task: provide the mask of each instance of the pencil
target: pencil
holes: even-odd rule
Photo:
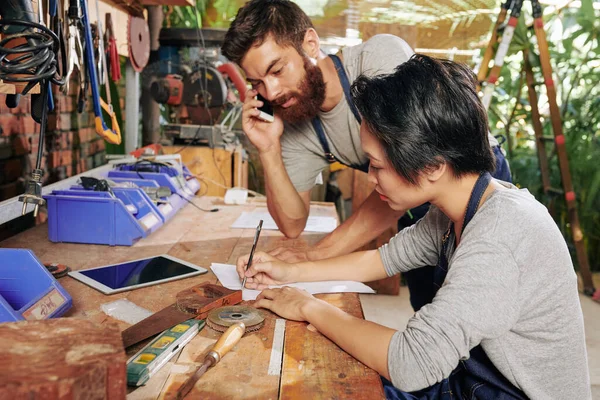
[[[250,254],[248,262],[245,270],[246,270],[251,267],[254,253],[256,248],[257,244],[260,234],[263,222],[263,220],[260,220],[255,233],[253,244]],[[245,286],[247,277],[245,275],[242,281],[242,290]]]

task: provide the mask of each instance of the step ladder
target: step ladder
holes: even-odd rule
[[[572,182],[562,125],[562,121],[556,98],[556,90],[553,78],[549,51],[542,16],[542,10],[539,0],[532,0],[533,28],[538,44],[541,69],[548,99],[553,136],[544,136],[542,124],[538,106],[538,99],[533,68],[529,60],[528,49],[523,53],[525,78],[531,107],[531,116],[536,139],[536,146],[540,168],[543,188],[545,194],[563,196],[566,203],[571,232],[576,251],[580,274],[582,278],[584,295],[593,296],[595,291],[584,241],[584,236],[581,229],[577,210],[576,197],[573,187]],[[487,47],[478,74],[479,81],[484,82],[482,103],[488,110],[496,83],[500,75],[501,69],[521,13],[523,0],[507,0],[502,6],[490,42]],[[562,188],[553,188],[550,183],[549,159],[546,149],[546,145],[549,141],[554,143],[559,166]],[[498,40],[498,33],[499,29],[503,29],[502,37],[494,58],[494,65],[486,78],[494,48]],[[503,25],[509,12],[510,16],[507,24]]]

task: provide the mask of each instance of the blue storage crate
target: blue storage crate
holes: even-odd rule
[[[177,194],[173,194],[163,199],[165,202],[157,206],[158,209],[167,221],[174,217],[178,210],[182,208],[187,202]],[[140,187],[153,187],[157,188],[160,186],[157,182],[153,180],[137,178],[138,179],[130,178],[122,178],[110,177],[111,180],[118,183],[130,182]],[[198,181],[194,179],[197,183],[197,188],[196,191],[199,189],[200,185]],[[192,184],[194,188],[196,185]]]
[[[184,175],[172,176],[166,173],[149,172],[141,171],[113,170],[108,172],[108,179],[115,179],[128,180],[132,181],[136,179],[151,180],[156,181],[158,185],[168,187],[174,195],[181,197],[184,203],[185,203],[195,197],[195,193],[200,189],[200,182],[190,174],[188,169],[184,166]]]
[[[136,188],[115,188],[115,198],[108,192],[75,189],[67,190],[55,190],[51,194],[43,196],[47,200],[48,216],[48,231],[49,239],[54,242],[65,242],[116,245],[132,245],[138,240],[145,237],[163,224],[164,218],[142,189]]]
[[[108,172],[108,179],[120,178],[130,180],[139,179],[156,181],[160,186],[164,186],[169,187],[172,193],[177,193],[182,190],[180,183],[176,177],[170,176],[166,173],[160,173],[140,171],[132,171],[112,170]]]
[[[162,223],[160,224],[155,224],[150,227],[150,231],[153,232],[161,226],[167,219],[163,214],[159,208],[141,188],[137,187],[114,187],[112,190],[116,198],[120,199],[125,205],[128,211],[134,215],[137,220],[143,221],[143,219],[153,213],[161,219]],[[67,191],[54,191],[53,194],[60,193],[70,195],[87,195],[90,193],[98,193],[93,191],[84,189],[82,186],[74,185]]]
[[[0,322],[12,322],[22,320],[36,320],[59,317],[72,307],[72,298],[33,253],[30,249],[0,249]]]

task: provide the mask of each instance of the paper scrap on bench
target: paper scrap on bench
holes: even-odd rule
[[[267,212],[258,212],[243,212],[231,226],[231,228],[252,229],[256,229],[260,220],[263,220],[262,230],[278,230],[277,226],[271,215]],[[309,216],[304,231],[307,232],[316,232],[325,233],[332,232],[337,226],[337,219],[333,217],[317,216]]]
[[[362,283],[353,281],[322,281],[320,282],[307,282],[293,283],[280,286],[270,286],[273,288],[288,286],[303,289],[312,294],[323,293],[339,293],[343,292],[362,293],[375,293],[374,290]],[[232,290],[241,290],[241,282],[237,274],[235,266],[227,264],[213,263],[210,267],[223,286]],[[243,300],[255,300],[258,294],[262,291],[258,290],[242,289]]]
[[[100,309],[109,316],[133,325],[148,317],[153,314],[152,312],[135,304],[127,299],[120,299],[112,302],[101,304]]]

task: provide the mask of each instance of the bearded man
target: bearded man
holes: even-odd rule
[[[344,85],[349,86],[355,78],[362,74],[373,75],[392,72],[396,66],[408,60],[414,52],[406,42],[394,35],[377,35],[360,45],[343,49],[336,59],[327,55],[321,50],[319,37],[310,19],[297,4],[287,0],[254,0],[247,3],[239,10],[226,35],[222,50],[222,55],[241,66],[253,88],[247,93],[243,111],[243,130],[258,151],[264,168],[268,209],[282,232],[289,237],[297,237],[304,229],[308,216],[310,193],[322,171],[335,161],[364,170],[368,169],[368,158],[361,149],[359,132],[360,116],[356,115],[344,92]],[[275,121],[271,123],[258,120],[260,101],[255,99],[257,92],[271,103],[275,112]],[[371,196],[379,206],[389,209],[377,196]],[[340,60],[340,71],[346,79],[340,79],[336,65]],[[392,222],[393,218],[385,218],[386,227]]]

